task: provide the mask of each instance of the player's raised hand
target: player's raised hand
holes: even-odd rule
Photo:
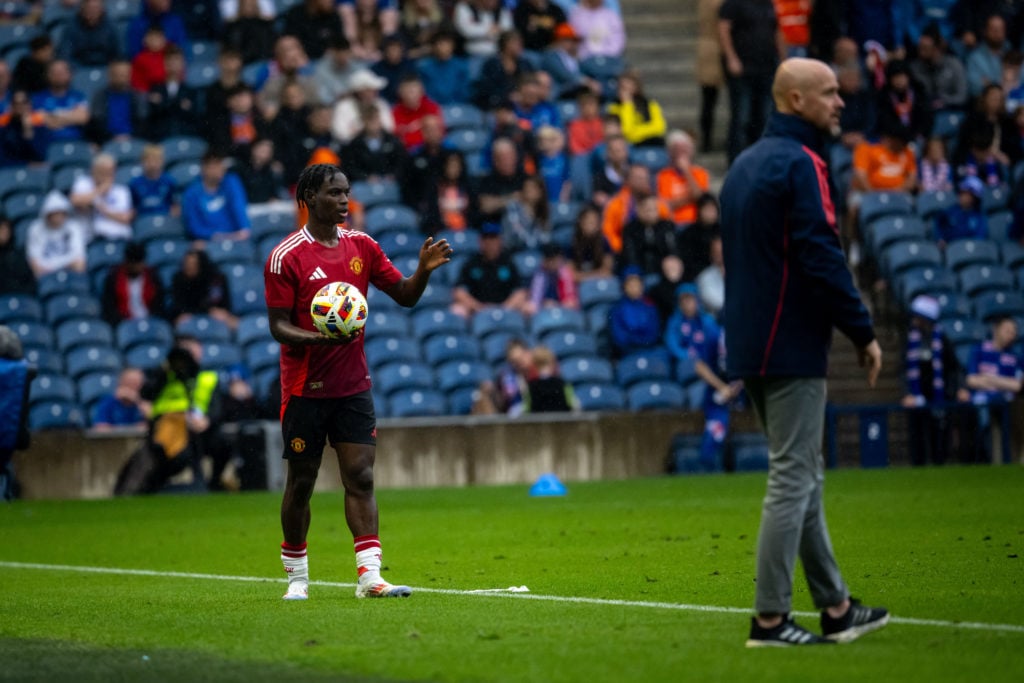
[[[432,271],[451,260],[453,249],[446,239],[442,239],[434,243],[434,237],[428,237],[420,249],[419,260],[420,267],[429,272]]]

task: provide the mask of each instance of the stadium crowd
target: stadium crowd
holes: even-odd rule
[[[697,156],[714,148],[713,114],[719,88],[729,88],[729,159],[758,137],[768,110],[766,86],[781,55],[808,54],[833,64],[847,105],[830,158],[850,261],[879,293],[891,290],[904,311],[922,294],[939,302],[927,334],[946,339],[976,396],[990,388],[973,375],[1020,377],[1019,347],[1012,338],[990,364],[986,325],[1024,320],[1024,141],[1021,39],[1024,14],[1015,2],[941,0],[814,3],[798,0],[701,0],[697,75],[703,98],[700,134],[669,128],[659,103],[645,94],[642,75],[625,64],[626,35],[617,4],[608,0],[219,0],[51,0],[0,4],[0,256],[0,322],[14,326],[41,375],[32,399],[34,427],[108,423],[120,371],[159,367],[177,335],[201,340],[201,365],[248,384],[260,402],[272,402],[278,355],[265,321],[261,263],[283,235],[304,223],[292,200],[297,173],[310,163],[338,163],[354,184],[349,227],[372,234],[405,273],[425,234],[444,236],[456,246],[456,261],[438,272],[418,307],[408,314],[371,291],[367,345],[381,417],[501,411],[728,406],[740,391],[723,380],[724,348],[716,319],[725,304],[715,180]],[[906,359],[921,357],[928,342],[916,342]]]

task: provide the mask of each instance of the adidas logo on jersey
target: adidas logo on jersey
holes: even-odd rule
[[[308,278],[310,280],[314,280],[327,279],[327,275],[323,272],[319,265],[314,271]]]

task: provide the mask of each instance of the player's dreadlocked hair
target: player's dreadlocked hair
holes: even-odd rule
[[[342,170],[337,165],[331,164],[316,164],[307,167],[301,172],[297,182],[296,191],[296,202],[301,207],[307,206],[305,199],[306,193],[311,191],[315,193],[321,186],[326,181],[338,174],[343,174]]]

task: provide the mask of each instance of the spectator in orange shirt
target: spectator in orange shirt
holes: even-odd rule
[[[604,208],[602,229],[609,246],[614,254],[620,254],[623,246],[623,233],[625,225],[637,217],[637,205],[643,199],[652,195],[650,172],[645,165],[635,164],[629,167],[624,185],[608,202]],[[668,208],[659,200],[658,213],[661,218],[668,218]]]
[[[709,189],[709,175],[706,169],[694,164],[695,143],[690,135],[680,130],[674,130],[668,136],[666,143],[670,164],[658,172],[656,179],[657,195],[666,205],[670,213],[670,217],[678,226],[694,222],[697,217],[697,199]]]
[[[916,158],[914,152],[908,145],[912,134],[907,127],[891,121],[880,132],[880,141],[876,143],[862,142],[855,148],[853,158],[853,174],[848,202],[848,218],[847,222],[849,246],[848,257],[851,265],[859,265],[860,255],[858,221],[859,207],[863,193],[880,191],[897,192],[914,192],[917,188],[918,179]]]
[[[812,4],[811,0],[772,0],[775,7],[782,47],[787,57],[806,57],[810,40],[810,33],[809,22]]]

